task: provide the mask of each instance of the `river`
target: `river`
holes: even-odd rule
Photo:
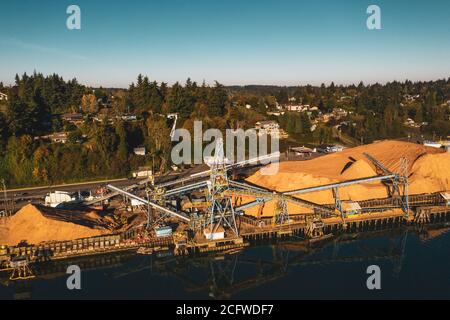
[[[46,265],[34,266],[37,277],[31,280],[10,282],[4,279],[0,289],[0,299],[433,299],[450,299],[450,228],[441,226],[440,228],[423,230],[401,229],[384,232],[346,235],[327,242],[313,245],[294,239],[280,243],[259,243],[233,254],[196,257],[183,257],[139,255],[132,253],[124,253],[119,256],[100,256],[69,261],[51,262]],[[81,265],[81,290],[68,290],[66,284],[68,275],[63,271],[71,264]],[[379,265],[381,273],[381,290],[371,290],[367,288],[367,266]]]

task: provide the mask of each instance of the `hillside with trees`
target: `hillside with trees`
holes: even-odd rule
[[[450,135],[450,79],[425,82],[392,82],[385,84],[338,86],[333,83],[329,85],[288,87],[264,86],[226,87],[218,82],[211,85],[199,84],[188,78],[184,84],[178,82],[170,86],[164,82],[158,83],[141,74],[127,89],[109,88],[92,88],[78,83],[77,79],[65,80],[56,74],[45,76],[39,73],[28,75],[16,76],[14,85],[7,87],[0,83],[0,92],[8,94],[8,100],[0,102],[0,175],[10,187],[53,184],[65,182],[129,176],[131,172],[141,166],[151,166],[161,172],[170,169],[170,153],[172,144],[169,137],[172,123],[166,116],[176,112],[179,118],[178,126],[192,131],[194,120],[203,120],[203,129],[253,128],[258,120],[275,120],[294,139],[318,144],[333,141],[337,132],[351,139],[368,143],[382,138],[429,137],[446,137]],[[341,109],[344,116],[325,121],[324,116]],[[291,105],[309,106],[308,112],[288,111]],[[53,141],[52,135],[63,132],[66,138],[63,143]],[[134,148],[145,148],[145,155],[135,154]]]

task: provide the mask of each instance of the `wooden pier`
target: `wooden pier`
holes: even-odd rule
[[[322,231],[318,237],[328,234],[335,234],[345,232],[362,232],[370,230],[381,230],[404,225],[413,225],[420,226],[426,223],[433,223],[450,221],[450,207],[446,206],[432,206],[428,207],[418,207],[415,212],[408,214],[399,209],[388,210],[376,212],[367,212],[346,217],[347,218],[333,217],[321,219],[321,227]],[[246,230],[241,233],[242,237],[247,240],[257,240],[281,238],[292,236],[300,236],[306,239],[311,237],[308,233],[308,229],[311,228],[310,223],[298,216],[291,220],[289,224],[274,226],[268,226],[249,217],[244,216],[242,220]]]
[[[187,236],[176,234],[166,237],[142,237],[137,234],[125,233],[67,241],[43,243],[38,245],[0,246],[0,271],[10,271],[12,280],[33,277],[32,271],[28,266],[41,262],[113,253],[119,255],[124,252],[134,253],[140,248],[148,248],[152,254],[161,251],[166,251],[175,255],[199,254],[219,252],[233,252],[249,246],[253,241],[296,238],[314,241],[328,238],[332,235],[378,230],[383,230],[403,226],[421,226],[431,223],[450,222],[450,206],[440,203],[436,205],[440,198],[433,195],[417,195],[412,200],[411,210],[407,213],[398,208],[371,211],[379,205],[387,205],[386,200],[370,200],[361,204],[362,209],[360,213],[344,217],[293,215],[283,224],[273,224],[271,217],[260,219],[250,216],[243,215],[238,217],[240,228],[240,236],[229,236],[222,239],[210,240],[196,238],[188,240]],[[366,212],[364,208],[371,208]]]

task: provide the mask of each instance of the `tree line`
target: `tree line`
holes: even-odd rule
[[[199,84],[189,79],[183,84],[177,82],[171,86],[151,80],[142,74],[126,89],[88,87],[78,83],[76,79],[66,81],[56,74],[46,76],[36,72],[31,75],[16,76],[14,85],[7,87],[0,83],[0,92],[8,93],[8,101],[0,101],[0,178],[4,178],[9,186],[20,186],[49,184],[98,178],[122,177],[141,166],[151,166],[158,170],[164,171],[170,167],[171,142],[169,136],[172,123],[166,118],[169,113],[177,113],[179,117],[178,126],[192,131],[194,120],[202,120],[204,130],[212,127],[224,130],[228,128],[249,129],[258,121],[270,119],[278,121],[281,127],[294,136],[302,135],[322,142],[331,140],[331,127],[338,123],[332,122],[317,129],[314,138],[311,132],[311,123],[318,114],[287,112],[278,117],[268,115],[267,111],[276,111],[279,105],[298,104],[317,106],[322,113],[328,113],[338,106],[350,112],[340,130],[356,139],[362,139],[367,142],[383,138],[404,137],[407,129],[402,122],[408,117],[419,123],[427,123],[419,131],[420,135],[450,135],[450,109],[448,105],[450,98],[450,79],[426,82],[392,82],[384,84],[338,86],[333,83],[329,85],[288,87],[266,86],[227,87],[217,82],[212,85]],[[49,143],[38,137],[59,131],[69,132],[68,141],[64,144]],[[69,112],[83,113],[84,124],[76,125],[62,121],[60,115]],[[93,117],[104,109],[113,121],[93,121]],[[133,149],[137,147],[145,147],[147,154],[143,156],[134,155]],[[121,115],[136,115],[136,121],[121,120]]]

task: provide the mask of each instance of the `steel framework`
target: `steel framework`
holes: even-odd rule
[[[215,233],[220,226],[229,228],[236,236],[239,236],[239,230],[237,226],[234,207],[233,208],[232,197],[225,194],[229,187],[229,183],[226,165],[227,165],[227,160],[224,155],[223,143],[223,139],[217,139],[214,157],[205,160],[211,169],[210,180],[208,183],[208,200],[211,204],[207,211],[207,218],[202,229],[210,228],[211,233]]]

